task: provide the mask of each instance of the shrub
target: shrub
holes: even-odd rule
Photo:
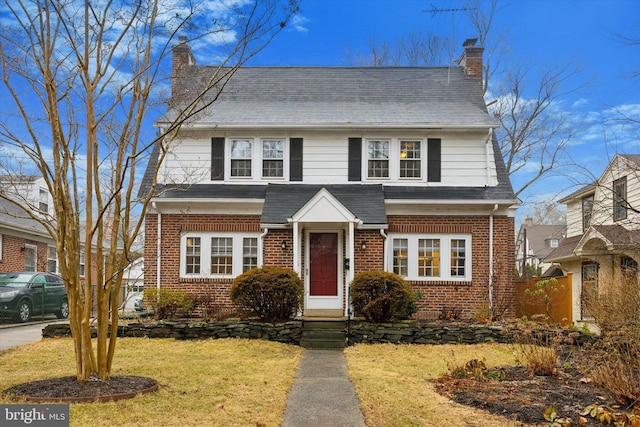
[[[194,301],[188,296],[186,292],[177,289],[165,288],[144,288],[144,298],[145,304],[151,307],[157,320],[162,320],[167,319],[172,320],[176,317],[178,313],[185,316],[192,312],[194,308]]]
[[[231,297],[232,301],[265,321],[285,320],[294,317],[301,306],[303,293],[303,284],[298,275],[295,271],[280,267],[268,266],[247,271],[234,279],[231,290]]]
[[[398,275],[382,271],[371,271],[358,274],[351,283],[351,301],[356,315],[364,316],[365,320],[380,323],[389,321],[393,319],[405,319],[418,310],[416,305],[417,297],[408,283]]]

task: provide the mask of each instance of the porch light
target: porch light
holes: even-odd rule
[[[366,250],[366,241],[362,241],[360,245],[360,249],[363,251]]]
[[[281,245],[282,250],[285,250],[287,246],[287,245],[285,240],[282,240]]]

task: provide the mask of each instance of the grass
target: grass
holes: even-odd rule
[[[359,398],[367,426],[372,427],[419,426],[457,426],[498,427],[520,425],[503,417],[495,416],[487,412],[454,403],[436,392],[432,380],[447,372],[447,363],[460,365],[472,359],[486,360],[487,367],[502,365],[513,365],[515,361],[509,346],[497,344],[469,345],[404,345],[380,344],[378,345],[357,345],[346,349],[345,354],[348,362],[350,378],[354,385]]]
[[[282,422],[287,399],[303,349],[297,347],[265,341],[239,339],[179,341],[168,339],[121,338],[119,342],[113,375],[136,375],[154,378],[158,381],[160,391],[113,403],[91,404],[72,404],[70,410],[71,426],[137,426],[142,425],[165,426],[189,425],[208,426],[279,426]],[[345,350],[351,379],[355,386],[368,427],[427,426],[450,426],[500,427],[518,425],[503,417],[495,416],[481,410],[454,403],[436,392],[432,380],[447,372],[447,364],[460,365],[472,359],[485,360],[488,367],[515,364],[511,346],[495,344],[475,345],[380,345],[356,345]],[[36,343],[0,352],[0,390],[25,382],[75,374],[71,339],[47,339]],[[10,403],[0,397],[0,403]]]
[[[72,404],[70,408],[71,426],[137,426],[142,425],[165,426],[191,425],[208,426],[277,426],[282,423],[287,397],[292,384],[302,350],[294,346],[258,340],[226,339],[222,340],[180,341],[165,339],[121,338],[119,342],[112,375],[131,375],[151,377],[158,381],[160,391],[113,403],[93,404]],[[0,364],[2,371],[0,378],[0,390],[25,382],[61,376],[75,375],[72,343],[70,339],[47,339],[36,343],[0,352]],[[12,403],[1,398],[0,403]]]

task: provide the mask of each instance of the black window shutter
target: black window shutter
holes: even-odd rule
[[[361,181],[362,177],[361,169],[362,165],[362,138],[349,138],[348,157],[348,181]]]
[[[224,165],[225,161],[224,157],[225,147],[225,137],[212,137],[211,156],[211,180],[215,181],[218,180],[224,180]]]
[[[427,167],[428,165],[427,178],[428,182],[441,182],[441,139],[428,139],[428,160]]]
[[[290,181],[303,181],[303,138],[290,138],[290,162],[289,171]]]

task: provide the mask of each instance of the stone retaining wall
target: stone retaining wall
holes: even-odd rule
[[[350,322],[348,338],[349,346],[357,343],[440,344],[471,344],[492,342],[503,343],[513,342],[517,329],[496,325],[422,323],[413,321],[377,324],[359,322]],[[117,336],[124,337],[172,338],[178,339],[237,338],[262,339],[299,345],[302,334],[302,321],[293,321],[278,323],[266,323],[246,321],[230,322],[196,322],[186,323],[180,322],[138,323],[119,326]],[[581,345],[594,339],[593,335],[585,334],[576,330],[566,329],[562,332],[565,343]],[[54,324],[43,328],[43,337],[70,336],[69,324]],[[556,332],[539,330],[538,333],[544,336],[550,336]]]

